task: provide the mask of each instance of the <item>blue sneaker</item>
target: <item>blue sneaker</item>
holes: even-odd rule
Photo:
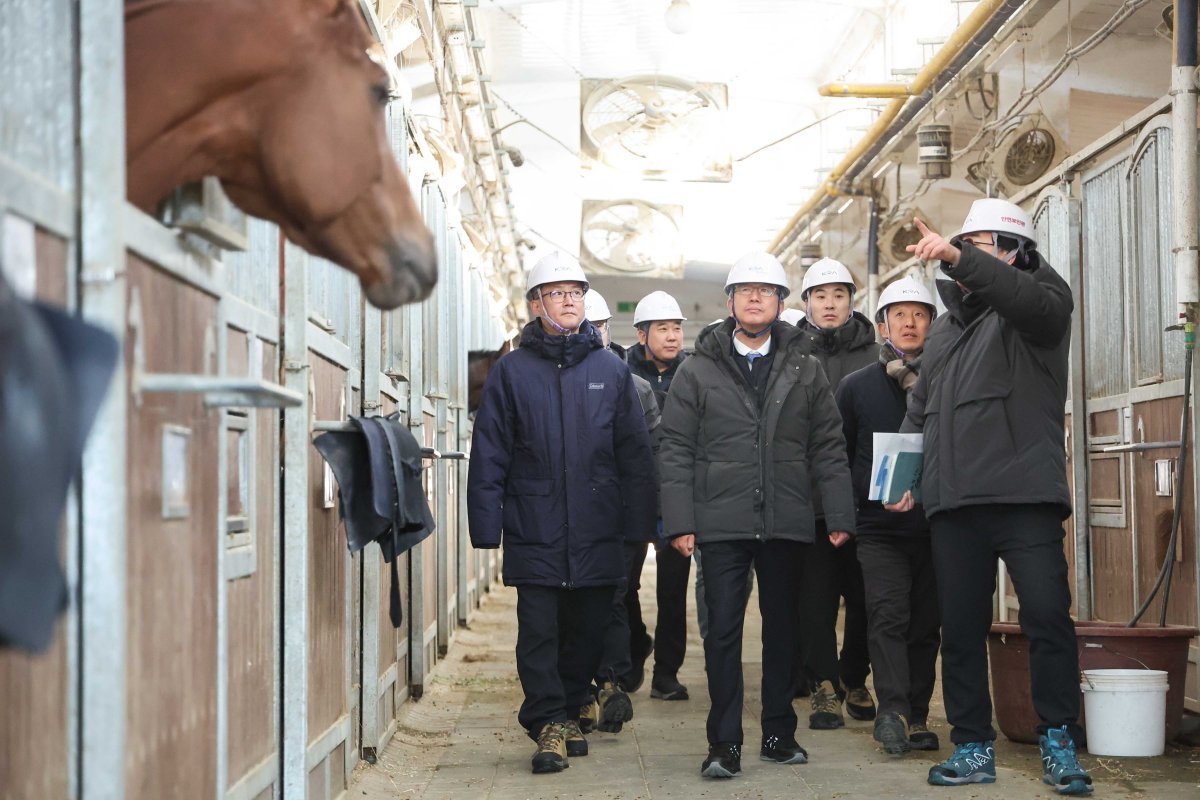
[[[953,754],[945,761],[931,768],[928,777],[928,783],[932,785],[958,785],[974,783],[994,783],[996,779],[993,741],[958,744]]]
[[[1054,787],[1056,792],[1063,795],[1074,795],[1091,794],[1093,790],[1092,781],[1089,775],[1078,762],[1073,741],[1065,726],[1060,728],[1052,728],[1039,738],[1039,742],[1043,767],[1043,782]]]

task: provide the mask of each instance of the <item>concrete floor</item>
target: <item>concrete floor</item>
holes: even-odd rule
[[[974,800],[1057,796],[1041,783],[1038,748],[1001,739],[997,743],[998,781],[991,786],[929,787],[924,780],[929,766],[951,753],[938,689],[929,723],[942,740],[942,750],[889,758],[871,738],[872,723],[848,719],[845,729],[819,732],[807,730],[807,700],[796,700],[801,726],[796,737],[811,755],[808,765],[781,766],[757,760],[760,674],[759,621],[755,597],[746,621],[746,703],[743,718],[746,745],[741,776],[724,782],[700,778],[699,767],[706,753],[705,720],[708,708],[702,649],[692,608],[688,652],[679,680],[690,688],[691,701],[665,702],[648,698],[648,683],[633,696],[636,717],[618,734],[593,733],[589,736],[590,756],[572,759],[566,772],[548,775],[531,775],[529,761],[535,748],[515,720],[522,696],[515,670],[515,591],[504,588],[489,594],[468,629],[460,630],[446,658],[435,668],[422,699],[404,706],[396,735],[375,766],[361,765],[346,796],[365,800],[493,798],[601,798],[609,800],[644,798],[926,798],[937,795]],[[1200,799],[1200,749],[1169,747],[1165,756],[1151,759],[1080,757],[1094,778],[1098,798]],[[642,594],[648,624],[653,628],[653,562],[648,560]]]

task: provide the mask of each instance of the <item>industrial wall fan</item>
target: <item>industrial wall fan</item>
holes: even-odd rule
[[[671,278],[683,276],[683,251],[680,230],[682,206],[655,204],[639,200],[626,199],[614,201],[585,200],[582,208],[580,255],[585,272]]]
[[[677,77],[646,75],[616,80],[584,79],[581,83],[581,137],[583,166],[588,169],[599,164],[633,172],[641,177],[703,181],[730,181],[732,176],[732,161],[725,123],[728,93],[725,84],[695,83]]]
[[[989,157],[968,167],[968,179],[982,191],[990,190],[993,195],[1008,196],[1033,183],[1065,158],[1067,151],[1064,141],[1054,128],[1040,114],[1027,118],[1014,128],[1002,136],[999,143]]]
[[[916,217],[928,222],[928,218],[920,209],[913,209],[903,215],[899,220],[883,230],[878,238],[878,247],[882,261],[892,266],[897,265],[911,258],[912,254],[905,249],[909,246],[917,244],[922,236],[913,221]]]

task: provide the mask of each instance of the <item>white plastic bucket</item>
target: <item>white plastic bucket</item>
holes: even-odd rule
[[[1165,748],[1166,695],[1168,688],[1167,671],[1135,669],[1092,669],[1083,671],[1081,687],[1084,697],[1088,753],[1095,755],[1145,757],[1162,755]]]

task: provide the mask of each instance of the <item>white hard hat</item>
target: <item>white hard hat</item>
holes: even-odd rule
[[[931,320],[936,317],[936,305],[933,295],[924,283],[913,277],[909,276],[888,285],[880,295],[876,312],[876,321],[883,321],[887,308],[893,304],[907,302],[921,303],[929,308]]]
[[[1008,201],[996,198],[985,198],[974,201],[957,236],[974,233],[989,232],[1005,235],[1021,237],[1036,245],[1034,226],[1028,214],[1018,206]]]
[[[589,286],[587,279],[578,261],[563,253],[555,251],[540,259],[527,274],[526,299],[533,299],[535,289],[545,284],[569,281],[581,283],[586,292]]]
[[[677,301],[669,294],[663,291],[654,291],[642,298],[637,304],[634,314],[634,326],[655,321],[672,320],[686,320]]]
[[[795,326],[799,326],[800,322],[804,319],[805,315],[802,310],[794,308],[785,308],[780,315],[781,320]]]
[[[590,290],[586,293],[584,302],[585,318],[594,323],[607,321],[613,316],[604,297],[597,290]]]
[[[801,298],[806,300],[809,293],[814,288],[827,284],[843,284],[847,285],[852,295],[856,289],[853,277],[847,267],[839,261],[826,257],[815,262],[804,274],[802,284]]]
[[[738,259],[730,269],[725,285],[727,294],[736,284],[753,283],[773,285],[780,287],[782,297],[786,298],[791,292],[785,271],[781,263],[774,255],[764,252],[751,252]]]

